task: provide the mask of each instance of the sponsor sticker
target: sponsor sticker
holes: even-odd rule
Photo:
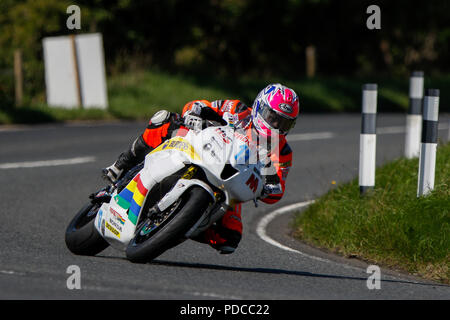
[[[107,229],[113,233],[116,237],[120,238],[120,232],[117,230],[106,221],[105,224]]]
[[[236,163],[240,164],[244,164],[248,163],[250,156],[250,150],[246,144],[242,144],[239,146],[239,150],[235,156],[235,159]]]
[[[98,229],[99,229],[101,228],[102,216],[103,213],[101,209],[98,211],[98,217],[99,215],[98,220]]]
[[[116,222],[112,219],[110,218],[109,220],[110,224],[120,232],[122,232],[122,227]]]
[[[258,177],[257,179],[253,173],[247,181],[246,184],[253,192],[254,193],[256,193],[258,186],[259,182]]]
[[[229,100],[227,100],[227,101],[222,108],[222,112],[224,113],[226,112],[230,112],[232,108],[233,104],[233,101]]]
[[[283,103],[281,104],[279,104],[280,109],[285,112],[288,113],[292,113],[292,111],[293,111],[291,106],[287,104]]]
[[[220,128],[217,128],[215,131],[217,132],[225,143],[228,144],[230,143],[230,141],[224,130]]]
[[[191,158],[195,159],[200,160],[200,159],[199,155],[195,152],[194,147],[187,141],[180,137],[176,137],[169,140],[158,147],[151,152],[151,153],[155,153],[160,151],[172,149],[173,150],[177,150],[185,153]]]
[[[117,211],[110,207],[110,211],[111,213],[116,219],[120,224],[124,225],[125,221],[125,220]]]
[[[237,132],[234,133],[235,137],[236,138],[241,141],[248,144],[249,142],[249,141],[248,137],[244,135]]]

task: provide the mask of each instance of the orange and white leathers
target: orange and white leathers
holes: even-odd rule
[[[275,203],[281,199],[285,190],[285,185],[287,176],[292,165],[292,151],[284,135],[279,135],[276,140],[279,140],[275,143],[272,143],[268,156],[276,170],[276,173],[279,178],[282,188],[282,192],[275,194],[267,194],[261,201],[270,204]],[[183,117],[188,110],[192,110],[194,106],[200,106],[200,108],[214,111],[219,117],[223,117],[227,112],[237,116],[238,121],[248,117],[251,115],[251,109],[239,100],[219,100],[211,102],[204,100],[195,100],[186,104],[183,109],[182,115]],[[248,138],[252,141],[258,138],[254,131],[251,130],[251,123],[249,123],[246,131]],[[210,112],[203,112],[201,113],[205,113],[208,118]]]
[[[180,117],[178,114],[165,111],[160,111],[150,121],[143,134],[139,136],[128,150],[121,154],[116,164],[120,169],[127,170],[143,160],[146,154],[150,152],[169,139],[174,136],[183,136],[187,133],[187,129],[180,123]],[[251,109],[239,100],[218,100],[210,102],[206,100],[194,100],[185,105],[182,112],[182,116],[193,112],[204,119],[220,121],[227,115],[232,115],[236,123],[240,121],[248,123],[246,134],[251,142],[252,141],[259,138],[251,128],[251,122],[246,120],[250,119],[251,113]],[[232,210],[228,210],[219,223],[196,240],[208,243],[216,248],[225,244],[232,247],[236,247],[242,236],[241,205],[237,203]],[[290,168],[292,164],[292,152],[286,141],[285,137],[280,135],[277,143],[271,142],[271,150],[267,154],[270,158],[282,188],[281,192],[265,194],[262,201],[271,204],[277,202],[282,198],[285,188],[285,182]]]
[[[182,116],[193,111],[196,114],[204,118],[214,119],[216,115],[221,118],[228,114],[235,115],[234,121],[241,121],[251,116],[251,109],[239,100],[218,100],[211,102],[204,100],[195,100],[186,104],[183,109]],[[278,202],[283,196],[285,189],[285,185],[288,173],[292,165],[292,151],[288,144],[284,135],[278,135],[276,143],[272,142],[267,155],[269,157],[282,188],[281,192],[265,194],[261,201],[270,204]],[[209,242],[212,246],[217,246],[231,241],[226,237],[234,239],[233,245],[237,245],[241,237],[243,228],[241,218],[241,205],[237,204],[234,209],[227,212],[222,219],[220,227],[216,230],[212,228],[205,233],[205,242]],[[246,136],[252,141],[259,138],[253,129],[250,121],[246,129]]]

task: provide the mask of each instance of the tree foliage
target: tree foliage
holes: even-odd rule
[[[324,0],[282,0],[272,1],[250,0],[154,0],[142,1],[120,0],[80,0],[75,3],[67,0],[1,0],[0,5],[0,72],[12,67],[12,53],[15,48],[20,48],[24,51],[25,69],[25,78],[32,93],[43,89],[42,38],[46,36],[70,34],[65,22],[68,17],[65,9],[71,4],[76,4],[81,8],[82,32],[99,32],[103,33],[108,72],[120,71],[151,66],[171,70],[232,76],[247,74],[255,76],[297,77],[305,75],[305,48],[310,45],[316,48],[318,73],[325,75],[405,75],[414,69],[422,69],[428,74],[450,72],[450,2],[445,0],[420,1],[416,0],[379,1],[357,0],[340,1]],[[369,30],[366,26],[367,15],[366,10],[370,4],[377,4],[381,10],[381,30]],[[12,89],[3,83],[1,87],[5,90]]]

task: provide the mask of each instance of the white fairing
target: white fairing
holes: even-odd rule
[[[111,200],[110,203],[104,203],[99,210],[95,222],[95,227],[104,238],[114,247],[122,250],[132,238],[134,234],[136,227],[128,218],[126,210],[122,209],[114,200]],[[114,193],[113,199],[116,193]]]
[[[196,151],[199,150],[200,159],[196,159],[191,162],[203,168],[207,175],[208,181],[224,191],[227,196],[228,202],[236,201],[240,202],[244,202],[255,199],[261,192],[263,185],[261,181],[260,171],[263,164],[257,162],[257,149],[255,144],[250,142],[248,138],[243,134],[229,127],[210,127],[197,134],[191,130],[186,137],[190,140]],[[224,179],[221,175],[227,163],[237,170],[236,174]]]
[[[262,193],[263,183],[260,172],[264,165],[264,156],[260,162],[256,145],[249,141],[245,134],[227,126],[221,127],[210,127],[198,132],[190,131],[183,137],[175,137],[165,142],[146,156],[144,167],[140,172],[140,177],[152,186],[182,168],[187,164],[194,164],[200,167],[205,171],[207,178],[210,183],[223,191],[226,196],[225,205],[231,205],[256,199]],[[127,210],[122,209],[114,200],[117,193],[113,193],[111,202],[102,205],[96,218],[95,225],[98,230],[111,244],[123,249],[134,236],[136,226],[128,218]],[[159,201],[158,207],[163,210],[172,204],[185,191],[194,184],[204,188],[214,198],[214,192],[205,182],[196,179],[186,180],[180,179],[176,186]],[[151,196],[150,192],[146,195]]]

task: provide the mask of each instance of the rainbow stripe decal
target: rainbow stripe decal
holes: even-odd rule
[[[136,225],[139,214],[140,211],[148,191],[143,185],[139,173],[114,199],[120,207],[128,211],[128,219],[135,225]]]

